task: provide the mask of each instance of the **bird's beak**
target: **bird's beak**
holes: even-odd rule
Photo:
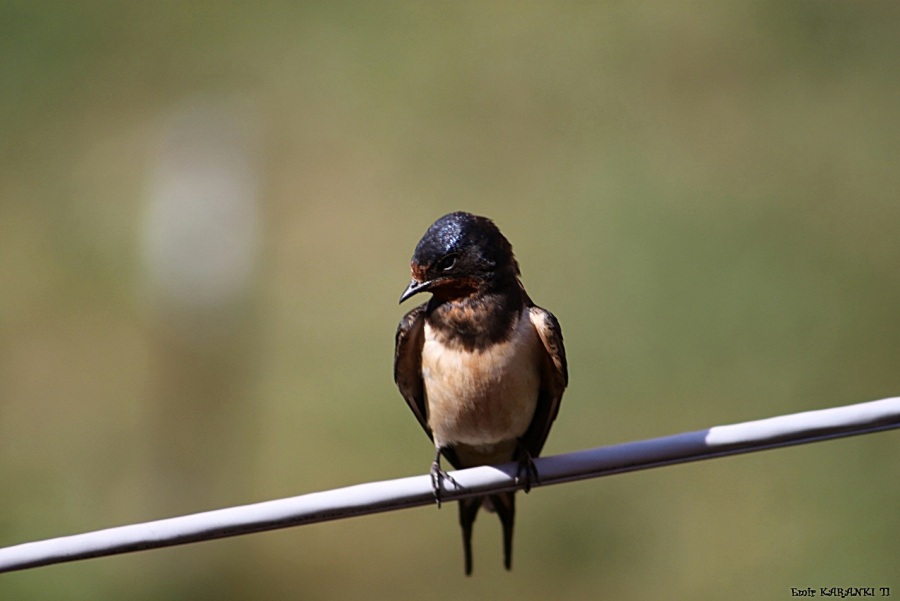
[[[431,283],[431,281],[421,282],[415,279],[413,279],[400,297],[399,303],[403,303],[404,301],[418,293],[426,291]]]

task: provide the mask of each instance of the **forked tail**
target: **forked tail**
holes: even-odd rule
[[[504,492],[481,497],[475,497],[459,500],[459,519],[463,537],[465,568],[466,575],[471,575],[473,566],[471,542],[474,522],[480,507],[484,504],[488,510],[496,512],[502,524],[503,536],[504,565],[507,570],[511,570],[512,547],[515,510],[515,492]]]

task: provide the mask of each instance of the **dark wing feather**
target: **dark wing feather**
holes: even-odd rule
[[[425,305],[423,304],[408,312],[399,323],[395,339],[394,379],[401,393],[420,424],[431,439],[432,434],[427,422],[426,405],[423,380],[421,370],[422,351],[424,343],[424,313]]]
[[[521,440],[532,457],[538,457],[547,438],[551,426],[557,415],[562,396],[568,382],[567,364],[561,329],[558,321],[551,312],[532,304],[529,308],[529,317],[543,344],[541,385],[535,414],[529,427]]]

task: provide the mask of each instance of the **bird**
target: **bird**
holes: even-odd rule
[[[398,325],[395,338],[394,380],[401,394],[436,449],[430,472],[435,499],[440,508],[443,481],[459,486],[441,467],[442,456],[457,469],[517,461],[517,481],[527,493],[532,483],[540,483],[533,459],[539,456],[557,414],[569,376],[560,323],[551,312],[534,304],[522,285],[519,265],[509,242],[491,219],[460,211],[441,216],[429,227],[415,248],[410,265],[412,279],[400,298],[400,304],[419,293],[431,293],[430,299],[406,313]],[[498,515],[502,526],[505,569],[511,569],[515,490],[461,499],[458,508],[463,540],[465,574],[472,575],[472,531],[475,517],[482,506]]]

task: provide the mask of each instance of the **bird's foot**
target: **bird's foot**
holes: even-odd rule
[[[461,485],[451,476],[441,468],[439,460],[435,460],[431,467],[430,473],[432,484],[434,497],[439,509],[441,507],[443,486],[443,481],[446,480],[450,482],[455,488],[461,488]]]
[[[520,450],[515,480],[516,485],[522,484],[525,493],[530,492],[532,484],[541,484],[536,466],[529,452],[525,449],[520,447]]]

